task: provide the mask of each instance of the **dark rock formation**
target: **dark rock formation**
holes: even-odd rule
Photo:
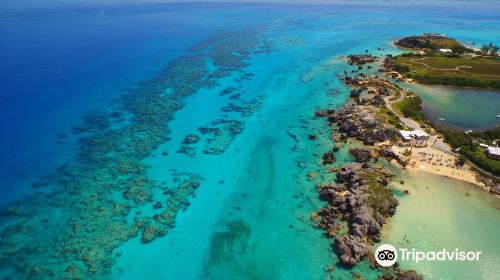
[[[336,161],[336,157],[333,151],[329,151],[325,153],[324,153],[322,158],[323,160],[323,165],[331,164],[335,162]]]
[[[344,83],[348,85],[352,85],[355,86],[360,84],[360,83],[359,79],[348,76],[344,78]]]
[[[374,213],[372,209],[365,205],[362,205],[354,210],[351,217],[351,228],[352,234],[361,238],[365,236],[376,237],[373,239],[377,242],[380,238],[381,225],[385,223],[385,218],[378,213]]]
[[[355,138],[365,144],[371,146],[378,142],[383,142],[389,139],[395,135],[395,130],[388,125],[380,122],[370,115],[372,113],[365,112],[358,108],[348,107],[350,108],[344,108],[334,115],[334,116],[328,120],[337,124],[338,130],[341,134],[343,138]]]
[[[422,276],[417,274],[416,272],[412,270],[407,270],[409,271],[401,271],[399,274],[397,279],[400,280],[423,280],[423,278]]]
[[[391,191],[386,186],[388,183],[388,175],[378,170],[368,167],[362,168],[359,164],[347,167],[343,167],[336,173],[337,185],[320,185],[320,198],[328,202],[328,206],[323,208],[316,214],[322,218],[316,223],[325,230],[325,234],[337,237],[334,244],[334,248],[342,263],[348,265],[354,265],[368,253],[369,244],[368,242],[380,240],[380,234],[382,226],[385,222],[385,217],[393,215],[398,203]],[[347,235],[340,237],[335,236],[338,231],[337,220],[339,219],[347,221],[349,225],[349,230]]]
[[[319,110],[315,112],[315,116],[318,117],[328,117],[334,114],[335,112],[335,110],[333,109],[326,109],[322,110]]]
[[[366,162],[370,160],[371,158],[371,154],[370,150],[361,148],[352,148],[354,149],[350,149],[349,152],[354,158],[357,162]]]
[[[377,278],[377,280],[423,280],[424,278],[413,270],[408,270],[404,271],[402,270],[398,267],[394,268],[392,268],[385,271],[382,275]]]
[[[378,150],[379,155],[390,161],[390,160],[394,159],[395,160],[404,167],[408,164],[408,162],[404,160],[398,155],[396,154],[388,147],[389,148],[385,148]]]
[[[361,122],[363,128],[373,128],[377,126],[377,120],[371,116],[364,116],[360,118],[360,122]]]
[[[350,97],[353,98],[359,98],[362,91],[363,90],[357,89],[355,90],[351,90]]]
[[[372,63],[376,61],[376,57],[369,54],[363,54],[361,55],[349,55],[348,57],[348,61],[349,65],[363,65],[368,63]]]
[[[498,185],[490,189],[490,192],[493,194],[500,195],[500,185]]]
[[[346,235],[336,239],[334,245],[335,250],[338,252],[339,258],[343,264],[352,266],[358,263],[361,259],[363,257],[368,254],[369,248],[367,244],[366,244],[358,237],[350,235]]]

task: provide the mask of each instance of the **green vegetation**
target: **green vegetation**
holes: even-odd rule
[[[393,69],[393,70],[398,72],[401,73],[407,73],[411,71],[410,67],[407,65],[400,63],[396,63],[398,64],[394,64]]]
[[[379,120],[385,123],[388,123],[398,129],[404,129],[404,127],[400,120],[398,116],[396,115],[386,107],[385,106],[380,108],[379,109],[380,114],[377,115]]]
[[[412,150],[408,149],[406,149],[403,151],[403,155],[406,156],[411,156],[412,154]]]
[[[500,46],[495,45],[491,43],[487,44],[485,44],[481,47],[480,52],[481,54],[486,55],[496,56],[498,51],[500,50]]]
[[[478,52],[464,46],[452,38],[436,38],[436,36],[412,36],[403,38],[395,44],[416,50],[423,50],[425,54],[406,53],[395,57],[388,57],[385,63],[391,69],[398,72],[404,76],[425,84],[436,85],[448,85],[464,87],[495,88],[500,89],[500,59],[497,55],[500,47],[493,44],[484,44]],[[478,144],[483,143],[491,145],[500,138],[500,126],[481,133],[467,133],[440,127],[435,128],[445,137],[446,142],[453,148],[460,151],[459,162],[469,160],[478,166],[496,175],[500,175],[500,161],[494,160],[487,157],[484,149]],[[414,94],[410,94],[404,99],[394,104],[394,108],[400,111],[404,116],[420,122],[428,122],[421,110],[422,100]],[[447,55],[438,54],[440,48],[452,50],[452,54]],[[465,53],[478,54],[483,56],[464,55]]]
[[[403,47],[421,50],[424,50],[428,52],[436,52],[442,48],[455,50],[459,51],[463,53],[468,51],[472,52],[473,50],[463,46],[458,42],[454,39],[450,38],[431,38],[419,36],[410,36],[399,40],[396,44]]]
[[[426,118],[422,111],[421,112],[422,106],[422,102],[421,98],[417,95],[412,93],[408,93],[405,99],[402,100],[394,104],[395,107],[402,112],[402,113],[405,117],[413,119],[419,122],[425,122]]]
[[[488,158],[485,153],[482,149],[477,148],[477,149],[470,151],[472,150],[465,149],[462,153],[474,163],[487,171],[488,171],[496,175],[500,175],[500,161]]]
[[[371,207],[379,212],[384,215],[387,215],[386,211],[388,202],[396,200],[391,190],[386,186],[382,183],[386,180],[384,177],[383,173],[373,170],[367,169],[363,169],[359,174],[362,179],[370,186],[366,191],[368,195],[368,202]]]
[[[463,157],[459,160],[464,161],[464,157],[485,170],[490,172],[496,175],[500,175],[500,161],[487,158],[484,149],[478,145],[482,142],[490,145],[496,139],[500,139],[500,126],[484,132],[466,133],[451,129],[441,128],[437,128],[439,132],[443,135],[447,143],[454,149],[460,149],[460,153]]]
[[[410,54],[407,54],[394,57],[392,69],[406,77],[414,79],[422,83],[434,85],[435,84],[459,86],[465,87],[496,88],[500,88],[500,58],[488,57],[470,57],[419,55]]]

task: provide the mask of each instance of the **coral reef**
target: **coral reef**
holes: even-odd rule
[[[157,183],[147,176],[148,165],[143,160],[153,155],[159,146],[170,139],[169,123],[177,111],[183,108],[186,98],[196,93],[203,88],[212,88],[217,84],[217,77],[225,77],[247,65],[246,61],[251,55],[272,51],[272,46],[261,37],[265,27],[242,30],[212,36],[193,47],[191,54],[173,60],[154,77],[125,90],[109,109],[91,113],[84,118],[82,123],[74,127],[74,132],[80,136],[77,155],[68,163],[45,175],[33,184],[40,192],[13,206],[12,211],[2,210],[0,234],[0,264],[13,270],[15,279],[107,279],[113,260],[113,250],[133,238],[139,238],[144,243],[153,242],[174,227],[177,214],[189,206],[189,201],[202,181],[200,175],[171,172],[172,184]],[[211,135],[203,152],[218,154],[223,152],[234,137],[242,131],[244,124],[237,120],[219,120],[211,123],[209,131],[200,130]],[[145,214],[140,210],[147,204],[154,214]],[[190,136],[185,139],[186,146],[196,141],[196,137]],[[252,74],[244,74],[239,78],[243,80],[251,78]],[[165,195],[158,201],[158,194]]]
[[[194,134],[188,134],[184,139],[180,148],[177,152],[178,153],[182,153],[187,155],[193,158],[196,154],[196,149],[193,145],[199,142],[201,138],[198,135]]]
[[[199,128],[199,130],[202,134],[207,136],[206,144],[203,150],[203,153],[208,154],[220,154],[224,153],[236,136],[237,136],[243,131],[244,127],[244,122],[239,120],[225,119],[219,119],[212,122],[207,126]]]

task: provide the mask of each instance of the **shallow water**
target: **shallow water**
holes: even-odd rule
[[[464,89],[442,86],[432,86],[412,84],[404,85],[419,95],[423,101],[423,111],[432,121],[445,126],[463,130],[485,130],[500,125],[500,118],[496,118],[500,113],[500,91],[496,90],[480,89]]]
[[[500,249],[498,245],[498,238],[500,234],[500,201],[478,187],[456,180],[416,171],[410,171],[403,178],[405,184],[396,186],[401,190],[409,190],[410,194],[400,199],[400,204],[395,215],[386,229],[383,237],[383,241],[402,248],[414,248],[421,251],[436,251],[444,249],[452,251],[456,248],[465,251],[481,251],[480,261],[452,261],[434,262],[426,261],[418,263],[408,261],[399,263],[405,268],[412,268],[422,273],[429,279],[496,279],[500,273]]]
[[[99,278],[132,279],[324,279],[350,279],[354,270],[373,280],[377,274],[365,262],[352,269],[336,266],[332,274],[326,273],[326,267],[337,262],[327,239],[310,222],[310,214],[321,207],[314,184],[332,179],[318,166],[320,155],[330,149],[329,129],[323,121],[312,118],[315,109],[341,106],[349,94],[339,79],[344,70],[351,71],[336,57],[367,50],[378,54],[397,53],[390,41],[404,35],[436,30],[467,40],[485,41],[492,34],[499,34],[497,17],[487,12],[423,9],[412,11],[402,8],[367,8],[344,6],[318,7],[314,6],[202,4],[90,7],[82,18],[74,17],[72,23],[80,26],[95,45],[95,52],[84,53],[78,40],[73,45],[82,55],[76,62],[63,60],[52,48],[76,27],[72,25],[62,31],[54,28],[53,17],[38,13],[16,14],[5,19],[12,43],[5,48],[11,53],[24,41],[35,42],[49,30],[56,30],[37,64],[47,65],[55,55],[59,62],[58,71],[71,73],[67,83],[79,89],[66,87],[39,92],[21,83],[36,74],[19,66],[14,59],[6,60],[11,67],[18,66],[22,77],[9,76],[1,85],[7,89],[3,99],[11,102],[1,114],[4,122],[20,111],[32,112],[15,119],[19,130],[2,140],[3,165],[2,188],[9,195],[2,198],[6,201],[20,199],[24,193],[36,193],[26,184],[35,181],[38,175],[67,160],[79,164],[74,154],[87,145],[70,132],[73,126],[81,124],[80,115],[94,109],[118,110],[128,116],[131,110],[120,107],[133,92],[123,88],[154,77],[175,59],[199,61],[198,52],[208,55],[207,72],[216,73],[216,59],[232,58],[234,52],[246,53],[254,41],[272,46],[268,52],[251,53],[245,61],[249,65],[230,67],[226,76],[211,78],[214,83],[174,97],[180,106],[171,112],[174,118],[165,122],[171,139],[163,141],[144,157],[134,154],[126,159],[144,168],[147,179],[153,180],[152,199],[138,204],[124,198],[124,189],[113,184],[119,177],[109,177],[109,188],[98,187],[104,213],[122,203],[132,204],[126,215],[113,213],[110,219],[112,229],[105,236],[130,228],[135,217],[150,217],[168,206],[171,191],[186,172],[199,174],[203,179],[199,187],[175,213],[175,227],[146,245],[141,243],[141,234],[117,236],[116,245],[105,256],[93,255],[103,273]],[[89,235],[82,246],[106,239],[95,235],[95,225],[88,225],[87,231],[75,229],[73,218],[89,215],[101,217],[94,204],[87,208],[79,201],[94,201],[94,190],[79,185],[80,177],[102,166],[98,164],[80,170],[70,184],[74,193],[62,187],[56,195],[30,197],[37,207],[36,213],[24,216],[2,215],[2,229],[18,221],[28,221],[20,228],[27,232],[44,220],[43,234],[38,238],[22,234],[15,241],[21,246],[40,241],[38,251],[30,248],[15,256],[21,260],[42,259],[53,256],[42,249],[46,237],[52,242],[62,235],[67,242]],[[159,128],[140,118],[125,121],[103,131],[120,131],[120,125],[134,125],[147,135],[153,135]],[[181,80],[177,84],[161,85],[163,92],[151,96],[154,102],[163,101],[175,88],[199,84],[199,79]],[[77,106],[82,110],[72,116],[63,110],[43,118],[33,108],[71,108]],[[403,198],[395,227],[414,215],[405,210]],[[68,134],[70,139],[63,146],[52,144],[51,139],[61,132]],[[59,75],[48,74],[38,79],[52,86],[60,84]],[[69,221],[60,227],[62,232],[47,230],[53,222],[57,224],[56,214]],[[120,69],[114,77],[103,76],[103,83],[87,78],[116,69]],[[198,143],[184,144],[187,134],[200,136]],[[475,205],[489,204],[488,196],[478,196]],[[86,266],[78,257],[70,255],[69,259],[81,268]],[[480,229],[494,237],[498,229],[486,226]],[[312,171],[320,173],[318,179],[309,182],[306,175]],[[26,104],[23,97],[38,94],[42,101],[35,99]],[[136,38],[134,30],[149,30],[144,38]],[[481,218],[483,212],[469,211],[471,220]],[[427,231],[421,238],[431,244],[433,235]],[[67,21],[67,10],[52,10]],[[23,150],[28,156],[18,157],[14,167],[9,163]],[[349,157],[338,155],[338,165],[349,161]],[[27,175],[20,178],[11,175],[22,169]],[[67,269],[57,262],[47,265],[56,269]],[[307,140],[311,132],[319,136],[317,141]],[[449,204],[451,211],[460,206],[458,196],[455,204]],[[408,231],[408,226],[393,229],[396,233]],[[39,139],[43,144],[31,146],[32,139]],[[147,107],[145,113],[165,111]],[[494,243],[493,255],[498,256],[498,244]],[[22,27],[29,31],[20,35],[16,31]],[[436,274],[448,272],[445,268],[437,268]],[[97,67],[95,59],[108,67]],[[95,98],[87,97],[87,92],[95,93]],[[157,200],[163,208],[153,208]],[[112,46],[123,46],[118,53]],[[16,204],[29,206],[28,200]],[[475,274],[477,270],[471,267],[468,273]],[[21,52],[15,54],[28,61]],[[57,178],[47,182],[56,185]],[[9,249],[18,249],[9,242]],[[470,241],[461,240],[466,247]]]

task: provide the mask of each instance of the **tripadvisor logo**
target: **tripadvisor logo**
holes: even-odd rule
[[[396,248],[389,244],[381,244],[376,250],[375,254],[375,258],[378,264],[383,267],[387,267],[391,266],[396,263],[398,256]]]
[[[413,261],[417,263],[424,261],[479,261],[482,251],[463,251],[456,248],[452,250],[443,249],[438,251],[419,251],[415,249],[399,248],[399,259],[405,261]],[[375,250],[375,259],[378,264],[383,267],[388,267],[394,265],[398,259],[398,250],[393,246],[389,244],[382,244]]]

